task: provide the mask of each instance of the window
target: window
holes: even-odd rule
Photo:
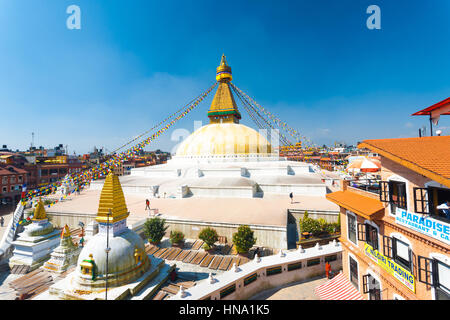
[[[391,213],[394,214],[396,213],[396,208],[407,209],[407,202],[406,183],[392,180],[390,181],[380,181],[380,201],[385,202],[390,202]]]
[[[356,261],[350,255],[349,257],[349,267],[350,265],[349,271],[350,281],[354,284],[356,288],[359,288],[358,271],[358,265]]]
[[[357,240],[356,239],[356,220],[355,216],[352,215],[347,213],[348,231],[348,239],[352,241],[352,242],[356,244]]]
[[[369,300],[381,300],[381,289],[379,281],[378,281],[370,274],[368,274],[363,276],[363,293],[368,293],[369,295]]]
[[[445,203],[450,200],[450,189],[434,187],[429,187],[427,188],[414,188],[414,196],[415,212],[420,213],[426,214],[430,214],[434,218],[442,219],[448,221],[450,220],[450,213],[444,209],[438,209],[439,206]]]
[[[397,263],[409,271],[413,270],[412,269],[412,251],[408,243],[394,237],[383,236],[383,254],[387,257],[391,258]]]
[[[245,278],[244,279],[244,286],[245,286],[257,280],[257,274],[255,273]]]
[[[234,284],[220,291],[220,297],[221,299],[225,297],[226,296],[227,296],[232,293],[236,290],[236,284]]]
[[[373,226],[367,223],[363,224],[358,224],[358,240],[363,241],[364,241],[373,247],[373,249],[378,250],[378,229]]]
[[[10,179],[10,183],[15,183],[16,181],[15,176],[11,176]]]
[[[394,261],[398,263],[404,267],[409,270],[411,270],[411,264],[412,260],[411,255],[411,250],[408,244],[396,238],[392,238],[393,242],[393,257]]]
[[[297,269],[301,269],[302,268],[302,264],[303,263],[300,262],[296,263],[288,264],[287,268],[289,272],[290,271],[297,270]]]
[[[413,188],[414,204],[414,209],[416,213],[427,214],[430,212],[429,205],[429,199],[431,199],[429,191],[431,191],[427,188]]]
[[[277,266],[277,267],[268,268],[266,271],[266,275],[269,276],[281,273],[282,271],[281,266]]]
[[[435,288],[435,300],[450,300],[450,266],[441,261],[436,259],[427,258],[422,256],[418,256],[418,265],[419,281]]]
[[[7,188],[5,185],[2,189],[2,192],[7,192]]]
[[[335,254],[333,255],[325,256],[325,262],[329,262],[336,261],[337,259],[337,255]]]
[[[313,266],[315,265],[319,265],[320,263],[320,258],[315,259],[307,260],[307,267]]]
[[[394,181],[389,181],[389,189],[390,201],[391,213],[395,214],[397,208],[407,209],[406,194],[406,183],[402,182]]]

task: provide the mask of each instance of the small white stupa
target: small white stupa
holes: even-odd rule
[[[40,199],[35,208],[31,224],[26,226],[24,231],[20,233],[17,240],[12,243],[14,247],[13,255],[9,262],[11,268],[15,265],[27,265],[30,267],[29,272],[43,265],[43,263],[49,259],[51,253],[59,244],[59,237],[60,231],[55,229],[52,224],[48,220],[44,206],[44,205]]]
[[[45,263],[43,268],[51,272],[61,273],[65,271],[70,267],[76,264],[78,257],[80,253],[81,249],[73,243],[69,228],[67,224],[66,224],[61,233],[60,245],[51,253],[51,259]]]

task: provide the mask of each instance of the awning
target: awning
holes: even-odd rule
[[[319,286],[315,289],[315,294],[322,300],[364,300],[360,292],[355,288],[341,271],[341,272],[330,280],[323,284]]]
[[[442,115],[450,115],[450,97],[448,98],[443,100],[431,106],[412,114],[412,116],[423,115],[429,115],[435,125],[437,125],[440,117]]]
[[[385,209],[382,202],[376,199],[369,197],[347,190],[344,191],[339,191],[328,194],[326,196],[327,199],[346,209],[355,213],[367,219],[371,220],[373,215]]]

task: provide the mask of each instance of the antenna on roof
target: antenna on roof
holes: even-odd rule
[[[426,125],[422,126],[422,136],[426,136],[426,126],[424,126]]]
[[[34,132],[32,132],[32,138],[31,145],[30,149],[32,149],[34,145]]]

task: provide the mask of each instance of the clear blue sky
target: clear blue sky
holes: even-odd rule
[[[215,81],[215,70],[223,52],[233,70],[234,83],[262,105],[318,144],[328,144],[338,141],[354,144],[363,139],[417,136],[418,128],[429,123],[426,117],[410,117],[412,113],[450,96],[450,0],[413,1],[350,0],[328,1],[271,1],[255,0],[225,1],[198,0],[194,1],[40,0],[0,0],[0,144],[6,144],[15,150],[28,148],[31,141],[31,132],[35,132],[35,145],[49,147],[62,143],[69,146],[70,153],[83,153],[101,145],[111,150],[148,129],[200,93]],[[175,127],[193,131],[194,120],[207,121],[208,100]],[[81,30],[68,30],[66,7],[76,3],[81,9]],[[368,30],[366,7],[376,3],[381,9],[381,30]],[[172,129],[148,149],[160,148],[170,151],[176,143],[171,140]],[[441,118],[440,127],[446,135],[450,134],[450,116]],[[241,107],[244,124],[255,126]]]

